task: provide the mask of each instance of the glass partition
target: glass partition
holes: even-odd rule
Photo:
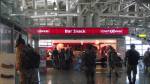
[[[125,40],[126,44],[126,50],[130,49],[130,44],[135,44],[135,48],[138,52],[139,50],[140,55],[143,56],[148,47],[149,49],[150,46],[148,44],[144,44],[143,45],[142,40],[138,40],[138,39],[132,37],[126,36],[125,38],[126,42]]]
[[[0,52],[2,53],[3,52],[8,53],[12,53],[12,49],[11,40],[11,30],[5,26],[1,24],[0,25],[1,25],[0,28]]]

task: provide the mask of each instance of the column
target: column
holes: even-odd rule
[[[121,58],[123,58],[124,60],[126,50],[125,39],[125,37],[121,37],[123,38],[118,38],[117,41],[117,52],[121,54]]]

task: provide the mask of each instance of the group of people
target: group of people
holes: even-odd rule
[[[135,49],[135,45],[133,44],[130,45],[131,49],[130,49],[126,51],[125,60],[125,64],[127,68],[127,74],[129,82],[129,84],[135,84],[136,80],[137,68],[139,58],[140,60],[140,55],[138,51],[136,50]],[[95,75],[96,61],[96,47],[92,46],[93,45],[88,45],[86,49],[83,62],[84,62],[86,68],[85,71],[87,79],[87,84],[95,84],[94,81],[95,83],[94,73]],[[118,56],[118,55],[115,49],[111,46],[109,46],[108,55],[109,55],[108,59],[110,71],[110,73],[111,75],[113,70],[114,71],[117,78],[119,75],[119,74],[117,70],[119,69],[117,68],[121,66],[117,64],[120,64],[118,63],[120,59]],[[132,74],[133,71],[133,76]]]
[[[38,53],[30,46],[25,44],[25,42],[20,35],[16,43],[17,54],[17,58],[16,67],[17,71],[19,71],[20,75],[20,84],[38,84],[38,78],[37,74],[39,66],[40,61],[40,57]],[[87,84],[95,84],[95,75],[96,63],[96,59],[97,47],[96,47],[91,44],[87,44],[87,46],[84,53],[83,52],[82,62],[85,68],[85,74],[87,78]],[[140,59],[140,55],[138,51],[135,50],[135,46],[133,43],[130,50],[127,50],[125,57],[125,64],[127,68],[127,74],[129,82],[129,84],[135,84],[137,71],[138,60]],[[54,61],[54,67],[58,69],[68,69],[71,67],[73,60],[73,52],[71,48],[63,49],[62,48],[60,52],[55,48],[52,53],[52,58]],[[108,60],[111,74],[114,69],[116,76],[118,76],[119,75],[117,69],[119,67],[118,63],[120,59],[115,49],[111,46],[109,46],[108,55],[109,55]],[[148,49],[149,50],[145,53],[144,62],[147,67],[148,66],[150,57],[150,49]],[[131,72],[133,72],[133,75],[131,75]]]
[[[85,69],[85,73],[87,80],[87,84],[95,84],[95,75],[96,63],[96,59],[97,47],[94,46],[90,44],[88,44],[84,53],[83,54],[83,59],[82,57],[83,66],[85,67],[84,71]],[[110,74],[112,74],[112,71],[115,71],[116,76],[120,75],[119,74],[117,70],[119,66],[120,67],[118,64],[120,63],[119,60],[120,62],[120,57],[118,56],[116,50],[111,46],[107,46],[109,47],[108,54],[109,55],[108,59],[110,71]]]
[[[68,70],[72,67],[73,57],[73,52],[71,48],[69,46],[65,51],[64,47],[63,49],[61,49],[60,53],[57,49],[57,48],[54,49],[52,53],[52,57],[53,63],[54,68],[59,69],[64,69]]]

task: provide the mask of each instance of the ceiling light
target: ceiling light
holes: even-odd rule
[[[46,13],[45,11],[45,15],[48,15],[47,11]]]
[[[23,6],[22,7],[21,5],[20,10],[23,11]]]
[[[54,10],[58,10],[57,6],[56,8],[55,6]]]

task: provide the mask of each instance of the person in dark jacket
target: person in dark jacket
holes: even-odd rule
[[[17,54],[18,58],[17,56],[18,60],[17,58],[18,61],[16,65],[18,67],[16,67],[19,72],[21,73],[19,73],[20,77],[19,75],[20,79],[20,84],[38,84],[37,72],[37,68],[40,66],[36,64],[39,64],[39,59],[37,55],[35,53],[33,49],[34,48],[29,47],[26,45],[25,44],[24,38],[23,40],[21,36],[19,36],[18,40],[17,38],[16,46],[17,50],[19,50]]]
[[[109,76],[110,74],[110,78],[112,73],[114,71],[117,78],[119,75],[118,70],[118,66],[117,66],[119,62],[119,58],[118,60],[119,57],[116,51],[112,46],[107,46],[109,47],[109,51],[108,55],[109,55],[108,59],[110,70],[109,74],[110,72]]]
[[[94,45],[88,44],[86,48],[87,50],[86,49],[84,55],[83,60],[85,68],[85,72],[87,80],[87,84],[95,84],[95,75],[96,61],[96,47],[92,46]]]
[[[135,50],[135,46],[136,45],[132,44],[130,45],[131,49],[126,52],[125,61],[126,64],[127,62],[127,72],[129,83],[130,84],[135,84],[136,80],[137,69],[138,61],[140,57],[139,52]],[[131,73],[133,70],[133,78],[131,77]]]
[[[145,72],[149,71],[148,70],[149,65],[150,67],[150,49],[149,47],[145,53],[144,52],[144,56],[143,60]]]
[[[55,48],[52,53],[52,58],[54,61],[54,68],[60,69],[58,68],[60,68],[59,63],[60,65],[59,60],[59,53],[57,49],[58,48]]]

